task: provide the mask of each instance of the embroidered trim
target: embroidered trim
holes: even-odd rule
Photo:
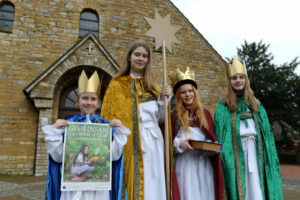
[[[265,172],[264,157],[263,139],[260,126],[258,120],[257,115],[258,114],[254,113],[255,122],[257,126],[259,136],[259,140],[261,153],[262,171],[262,177],[261,177],[263,181],[264,184],[265,182]],[[266,197],[267,192],[266,192],[267,190],[264,191]],[[263,185],[262,187],[264,187]]]
[[[151,101],[156,100],[155,94],[154,96],[151,91],[147,91],[144,86],[144,79],[134,79],[134,83],[136,92],[138,97],[138,103],[143,103]]]
[[[236,180],[237,184],[238,194],[240,200],[244,200],[243,186],[242,181],[242,177],[241,173],[239,157],[238,153],[238,149],[236,137],[236,112],[233,112],[231,115],[231,125],[232,131],[231,129],[232,135],[232,142],[233,148],[234,160],[236,172]]]
[[[242,118],[252,118],[252,113],[248,112],[243,112],[245,113],[241,113],[240,116]]]
[[[133,188],[134,192],[133,195],[133,199],[139,199],[139,194],[140,182],[141,177],[142,179],[140,172],[140,163],[141,165],[143,164],[138,162],[140,161],[139,154],[139,139],[140,141],[138,122],[138,113],[137,115],[138,110],[137,95],[138,92],[136,88],[136,82],[135,80],[131,82],[131,90],[133,106],[133,134],[133,147],[134,173],[134,184]]]

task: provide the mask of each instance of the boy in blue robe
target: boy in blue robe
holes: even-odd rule
[[[81,115],[77,115],[67,120],[59,119],[52,125],[48,125],[41,128],[46,135],[45,140],[47,145],[47,149],[49,153],[48,171],[46,184],[45,197],[49,200],[60,200],[58,199],[67,200],[92,200],[94,199],[117,200],[121,199],[121,194],[123,175],[123,147],[127,141],[127,137],[130,133],[129,129],[123,126],[120,120],[116,119],[109,122],[95,114],[96,109],[99,107],[100,101],[99,97],[101,84],[96,70],[89,80],[83,70],[78,82],[78,97],[76,102],[81,111]],[[112,191],[64,191],[62,193],[60,189],[61,185],[61,168],[63,156],[64,128],[68,125],[68,122],[97,123],[109,124],[113,129],[112,154]]]

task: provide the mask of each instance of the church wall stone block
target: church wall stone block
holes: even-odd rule
[[[90,67],[104,71],[110,76],[114,76],[122,65],[129,46],[135,40],[142,39],[150,45],[153,51],[153,70],[156,81],[162,85],[162,53],[155,50],[156,38],[145,35],[152,27],[144,18],[150,18],[154,20],[158,17],[156,11],[163,18],[170,15],[170,25],[179,29],[174,34],[178,41],[177,43],[171,42],[172,51],[167,50],[167,65],[169,73],[175,73],[176,68],[184,69],[188,66],[195,72],[197,82],[199,86],[198,90],[201,101],[213,114],[217,103],[226,94],[226,79],[225,62],[201,34],[201,30],[197,30],[169,0],[147,0],[143,1],[123,0],[61,0],[43,1],[33,0],[29,1],[9,0],[15,7],[15,13],[12,33],[0,32],[0,129],[0,174],[12,174],[46,176],[48,156],[41,127],[47,124],[53,124],[58,117],[60,93],[70,84],[74,82],[77,68]],[[80,14],[85,9],[91,9],[98,14],[99,22],[98,39],[90,35],[79,39]],[[5,1],[0,1],[0,5]]]

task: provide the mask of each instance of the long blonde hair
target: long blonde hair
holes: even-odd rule
[[[189,119],[188,112],[187,108],[183,105],[182,100],[180,96],[180,86],[177,91],[175,95],[176,105],[176,109],[179,121],[181,126],[185,132],[189,132]],[[200,128],[204,128],[208,130],[209,129],[208,124],[208,123],[205,116],[203,107],[200,102],[198,98],[198,94],[197,91],[193,85],[192,87],[194,94],[194,99],[190,109],[195,112],[197,117],[199,120],[200,124]]]
[[[159,89],[154,82],[154,81],[151,68],[152,68],[152,58],[150,48],[148,44],[141,40],[139,40],[134,42],[133,42],[126,56],[124,61],[123,66],[119,72],[116,77],[124,76],[125,75],[129,75],[131,67],[130,58],[135,49],[139,47],[142,47],[147,51],[148,55],[148,61],[145,67],[144,74],[143,73],[144,76],[146,87],[151,90],[153,90],[159,93]]]
[[[249,100],[250,103],[254,112],[257,112],[259,107],[259,103],[257,99],[255,98],[254,93],[250,87],[250,82],[247,76],[245,74],[245,87],[243,93],[244,99],[244,103],[245,103]],[[224,100],[224,104],[228,106],[228,107],[231,112],[235,112],[236,111],[238,107],[237,102],[237,95],[231,85],[231,80],[229,77],[228,82],[228,92]]]

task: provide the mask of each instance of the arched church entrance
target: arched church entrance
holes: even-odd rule
[[[75,105],[75,100],[77,96],[77,91],[76,93],[78,79],[83,69],[85,70],[89,78],[96,69],[102,82],[100,100],[102,100],[106,89],[111,80],[118,72],[120,68],[118,64],[102,44],[91,34],[89,34],[75,44],[42,73],[23,90],[25,94],[33,103],[39,114],[39,119],[37,131],[36,154],[35,158],[34,173],[37,176],[41,176],[47,174],[48,154],[44,140],[45,136],[41,129],[41,127],[55,122],[57,118],[62,118],[66,119],[80,113],[78,108]],[[98,113],[101,109],[101,104],[99,105]]]

